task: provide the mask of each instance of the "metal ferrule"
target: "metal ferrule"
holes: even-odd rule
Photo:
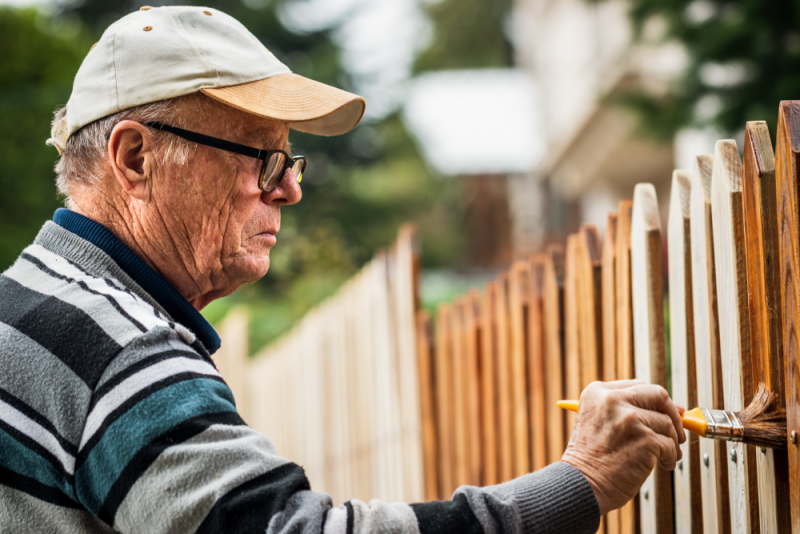
[[[709,438],[731,441],[742,441],[744,434],[744,428],[741,422],[734,412],[725,410],[715,410],[702,408],[701,410],[708,424],[706,437]]]

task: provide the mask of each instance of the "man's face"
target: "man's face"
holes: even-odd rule
[[[296,204],[302,198],[301,190],[291,170],[287,170],[279,186],[271,193],[265,193],[258,188],[258,176],[262,161],[210,147],[194,144],[185,165],[168,164],[159,168],[152,180],[151,198],[157,208],[176,249],[196,280],[209,278],[215,292],[214,298],[231,293],[243,284],[258,280],[268,272],[269,254],[280,228],[280,209],[282,205]],[[252,116],[203,97],[194,100],[198,106],[186,106],[187,129],[200,133],[261,149],[288,149],[289,126],[284,123]]]

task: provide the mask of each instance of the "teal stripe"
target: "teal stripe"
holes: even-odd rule
[[[77,500],[74,488],[67,477],[57,469],[46,459],[20,442],[0,427],[0,466],[33,479],[47,486],[59,489],[71,498]]]
[[[224,412],[236,412],[232,394],[228,386],[219,381],[206,378],[196,378],[168,386],[143,399],[107,428],[103,437],[94,447],[86,460],[76,473],[76,487],[82,503],[94,514],[98,513],[110,489],[130,460],[153,440],[186,420],[206,414]]]

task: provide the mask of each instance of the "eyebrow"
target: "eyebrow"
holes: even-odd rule
[[[258,134],[247,137],[246,142],[251,146],[266,149],[273,149],[280,144],[276,138],[277,137],[272,136],[270,132],[263,131]],[[283,146],[284,147],[279,148],[291,156],[294,156],[293,147],[290,141],[287,139]]]

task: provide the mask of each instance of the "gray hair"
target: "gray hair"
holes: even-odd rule
[[[194,94],[181,97],[163,100],[124,110],[97,120],[84,126],[69,137],[63,153],[55,166],[57,190],[64,197],[67,207],[72,207],[71,191],[74,185],[80,184],[90,186],[96,186],[103,177],[106,165],[108,135],[119,122],[126,120],[134,120],[138,122],[159,122],[186,129],[185,118],[179,111],[178,101],[193,99]],[[161,163],[185,164],[196,145],[166,132],[153,130],[158,152],[158,156]],[[53,125],[68,112],[66,105],[54,113]]]

